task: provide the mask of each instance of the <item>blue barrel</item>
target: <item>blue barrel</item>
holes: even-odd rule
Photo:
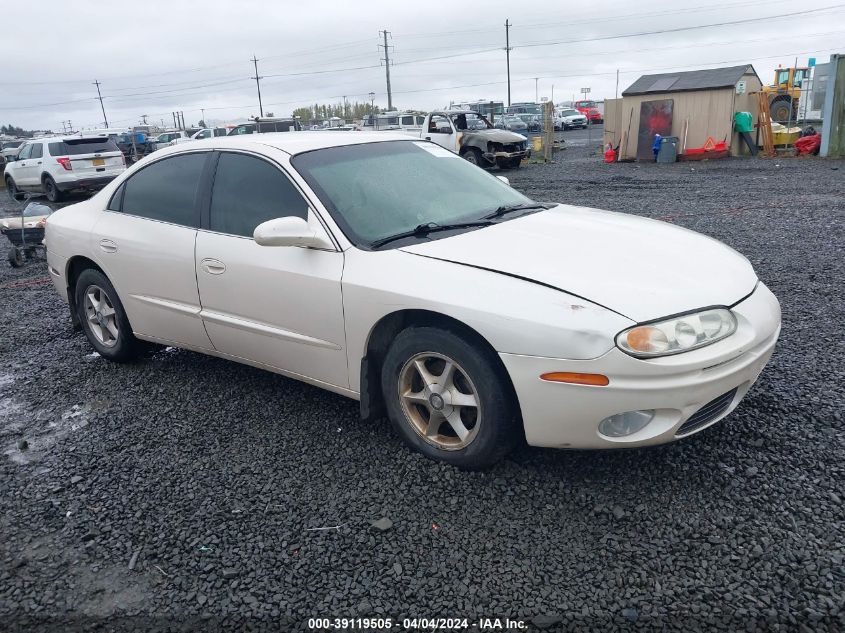
[[[146,134],[142,132],[136,132],[135,135],[135,143],[138,144],[145,144],[146,142]]]

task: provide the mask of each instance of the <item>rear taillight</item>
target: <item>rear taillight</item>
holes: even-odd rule
[[[58,164],[60,164],[64,169],[68,171],[72,170],[71,161],[69,157],[61,157],[56,159]]]

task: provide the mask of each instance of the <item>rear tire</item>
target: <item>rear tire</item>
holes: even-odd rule
[[[61,191],[58,188],[54,180],[50,176],[46,176],[43,181],[43,187],[49,201],[56,203],[61,201],[63,196]]]
[[[497,365],[495,355],[480,345],[449,331],[433,327],[412,327],[398,333],[387,353],[381,371],[381,385],[389,418],[402,439],[412,448],[431,459],[448,463],[463,469],[484,469],[501,460],[514,446],[517,436],[517,408],[510,382]]]
[[[104,274],[97,270],[88,268],[81,273],[74,289],[75,305],[78,317],[86,336],[93,347],[101,356],[116,362],[127,362],[137,359],[143,351],[144,347],[134,336],[123,306],[112,284]]]
[[[7,192],[10,198],[15,201],[19,201],[23,200],[23,195],[17,187],[13,180],[11,176],[6,176],[5,181]]]

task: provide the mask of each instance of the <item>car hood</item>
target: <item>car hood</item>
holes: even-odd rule
[[[482,138],[490,141],[504,143],[510,143],[521,142],[526,140],[524,136],[515,133],[507,130],[499,129],[472,130],[467,130],[462,132],[465,136],[474,138],[475,139]],[[528,127],[523,124],[526,129]]]
[[[709,237],[662,222],[625,214],[558,204],[554,208],[458,235],[403,247],[402,251],[515,276],[556,288],[608,308],[638,322],[646,321],[710,306],[733,305],[753,291],[757,278],[749,261],[731,248]]]

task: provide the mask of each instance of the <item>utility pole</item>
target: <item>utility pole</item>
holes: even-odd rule
[[[507,18],[505,23],[506,37],[506,49],[507,81],[508,105],[509,107],[511,104],[511,89],[510,68],[509,57],[511,49],[509,45],[509,28],[511,25]]]
[[[619,78],[619,69],[617,69],[616,72],[616,84],[615,95],[615,99],[618,99]]]
[[[389,33],[386,29],[380,32],[384,39],[384,44],[379,46],[384,48],[384,57],[381,61],[385,61],[387,94],[388,102],[388,112],[393,110],[390,74],[390,63],[389,54],[388,37]]]
[[[538,89],[538,84],[539,78],[535,76],[535,103],[539,102]]]
[[[202,118],[203,123],[205,127],[208,127],[205,119],[204,108],[201,108]]]
[[[149,115],[143,114],[145,115],[141,115],[141,117],[143,121],[143,125],[147,125],[147,116]]]
[[[255,76],[251,78],[256,80],[258,99],[259,103],[260,115],[262,117],[264,116],[261,96],[260,89],[260,79],[263,78],[259,76],[257,66],[257,62],[259,61],[254,54],[253,58],[251,60],[254,64],[255,72]]]
[[[97,80],[95,80],[94,85],[96,85],[98,94],[98,98],[100,102],[102,112],[104,118],[105,128],[108,128],[109,126],[103,103],[103,98],[100,91],[100,82]]]

